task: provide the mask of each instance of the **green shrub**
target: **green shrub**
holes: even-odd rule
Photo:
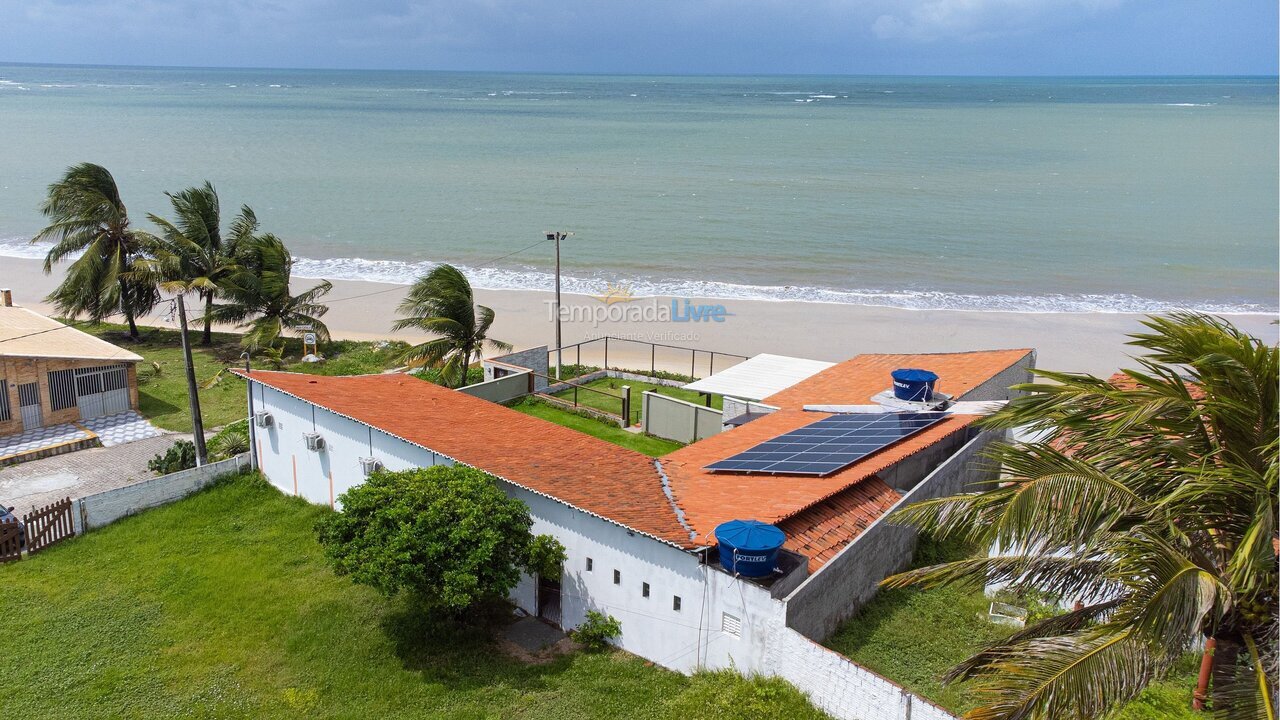
[[[533,540],[528,509],[522,502],[504,495],[491,475],[462,466],[436,466],[399,472],[378,472],[340,496],[343,512],[325,515],[316,526],[317,536],[334,571],[391,597],[403,591],[412,595],[421,608],[457,615],[483,602],[505,598],[519,580]]]
[[[164,475],[196,467],[196,455],[194,443],[189,440],[178,440],[162,454],[155,455],[153,459],[148,462],[148,469],[160,475]]]
[[[565,546],[554,537],[546,534],[534,537],[530,544],[526,566],[529,571],[543,577],[554,579],[560,578],[567,556]]]
[[[209,461],[216,461],[226,459],[250,451],[250,436],[248,419],[229,424],[208,440]]]
[[[448,387],[449,385],[442,379],[439,369],[435,368],[426,367],[413,371],[411,374],[421,379],[431,383]],[[470,385],[477,384],[484,381],[484,375],[483,368],[477,366],[473,366],[468,368],[465,385]]]
[[[622,631],[620,622],[612,616],[592,610],[587,612],[585,621],[569,633],[572,639],[592,650],[600,650],[605,648],[611,639],[619,637]]]

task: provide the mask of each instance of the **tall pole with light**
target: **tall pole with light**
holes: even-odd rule
[[[573,232],[564,232],[556,231],[545,233],[547,240],[555,243],[556,266],[555,271],[555,292],[554,309],[556,329],[556,371],[555,376],[558,381],[561,377],[562,353],[561,304],[561,274],[560,241],[573,235]]]

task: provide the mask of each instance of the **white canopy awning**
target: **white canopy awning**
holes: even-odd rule
[[[722,371],[684,386],[685,389],[706,393],[723,395],[748,400],[762,400],[831,367],[835,363],[769,354],[760,354]]]

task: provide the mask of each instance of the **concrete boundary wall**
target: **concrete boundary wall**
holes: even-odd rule
[[[642,407],[641,422],[644,433],[687,444],[721,432],[723,423],[721,411],[686,401],[666,396],[650,391],[645,391],[642,395]]]
[[[1030,382],[1033,378],[1032,369],[1036,367],[1036,354],[1034,350],[1029,352],[1013,364],[990,379],[962,395],[958,400],[969,401],[984,401],[1007,400],[1015,398],[1025,394],[1019,391],[1013,391],[1009,389],[1012,385]]]
[[[529,394],[533,391],[533,375],[527,370],[461,388],[457,391],[496,403],[504,403]]]
[[[495,379],[495,365],[504,369],[515,368],[521,368],[533,371],[534,375],[534,392],[542,392],[546,390],[548,371],[548,346],[542,345],[490,359],[486,359],[481,362],[486,381]]]
[[[826,638],[876,594],[882,579],[907,567],[917,546],[916,530],[890,523],[888,517],[899,508],[912,503],[964,491],[974,483],[992,479],[996,471],[979,455],[988,445],[1002,436],[998,433],[982,432],[966,443],[948,460],[940,465],[839,553],[787,597],[787,625],[810,638],[821,640]]]
[[[803,692],[817,708],[841,720],[955,720],[950,713],[887,679],[835,652],[816,643],[790,628],[784,628],[780,634],[778,646],[772,648],[771,673],[786,680]]]
[[[248,452],[222,461],[146,480],[126,486],[90,495],[73,500],[73,524],[78,534],[107,525],[127,516],[181,499],[197,491],[219,477],[245,470],[251,465]]]

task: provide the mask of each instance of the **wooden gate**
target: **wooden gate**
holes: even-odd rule
[[[72,521],[72,503],[69,497],[62,500],[34,510],[23,518],[26,527],[27,549],[28,554],[33,554],[75,534]]]
[[[21,556],[22,525],[14,519],[0,523],[0,563],[18,560]]]

